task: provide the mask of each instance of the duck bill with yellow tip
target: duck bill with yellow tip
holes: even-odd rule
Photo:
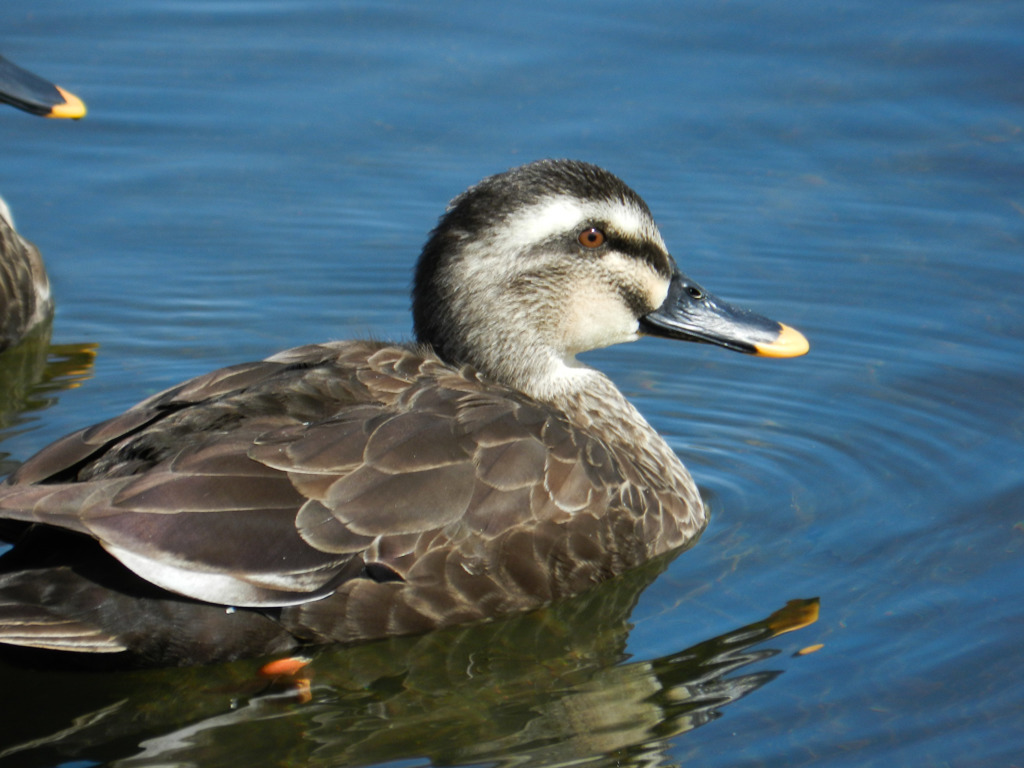
[[[709,293],[677,270],[673,276],[667,296],[661,307],[640,319],[640,333],[646,335],[713,344],[743,353],[769,357],[797,357],[809,351],[809,342],[799,331],[751,311],[732,306]]]
[[[77,119],[86,115],[86,106],[77,96],[22,68],[0,56],[0,102],[9,104],[31,114],[47,117]]]

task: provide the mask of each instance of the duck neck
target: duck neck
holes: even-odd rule
[[[492,327],[494,316],[480,314],[474,318],[474,323],[446,336],[450,343],[435,348],[443,359],[467,362],[487,377],[520,392],[565,414],[572,424],[589,432],[626,456],[636,457],[632,463],[646,475],[654,486],[665,482],[692,485],[690,475],[672,449],[606,375],[576,360],[574,356],[560,351],[544,335],[530,329],[544,323],[531,324],[525,320],[513,325],[524,330],[510,343],[499,347],[487,342],[507,334],[507,328]],[[451,339],[464,339],[462,343],[454,344]]]
[[[518,386],[522,391],[564,413],[572,424],[600,437],[606,444],[633,458],[635,466],[657,486],[666,481],[692,483],[690,476],[675,452],[606,375],[574,360],[572,365],[564,365],[541,380],[536,379]]]

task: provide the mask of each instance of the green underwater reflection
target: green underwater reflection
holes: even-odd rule
[[[27,431],[40,412],[57,404],[59,393],[79,386],[90,377],[97,352],[98,344],[87,342],[50,345],[52,320],[37,327],[17,345],[0,352],[0,443],[11,436]],[[18,464],[0,449],[0,477],[10,473]]]
[[[784,669],[746,668],[780,654],[778,647],[754,647],[782,634],[812,625],[818,618],[818,599],[793,600],[764,618],[660,658],[630,661],[625,650],[630,628],[629,617],[641,592],[665,569],[670,558],[662,558],[573,599],[504,620],[355,646],[321,648],[296,676],[262,677],[255,661],[200,668],[101,673],[27,669],[5,663],[0,669],[9,691],[17,691],[22,705],[0,724],[0,763],[24,768],[83,761],[120,766],[361,766],[387,763],[447,765],[531,765],[648,766],[665,762],[671,739],[722,716],[724,708],[773,681]]]

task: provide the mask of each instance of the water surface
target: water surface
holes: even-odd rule
[[[608,167],[645,196],[679,265],[712,291],[799,327],[811,339],[810,356],[778,362],[654,339],[590,354],[586,360],[611,375],[683,457],[712,505],[712,524],[697,546],[607,600],[502,626],[357,650],[334,649],[315,661],[309,699],[265,686],[249,663],[210,670],[92,675],[0,668],[4,709],[26,714],[0,722],[0,764],[33,766],[73,763],[236,765],[432,764],[586,760],[591,764],[1007,766],[1024,752],[1024,679],[1021,650],[1024,525],[1024,259],[1024,6],[1014,2],[656,3],[488,4],[205,2],[54,4],[9,0],[0,8],[0,52],[83,96],[91,112],[80,124],[37,120],[6,108],[0,116],[0,192],[46,259],[58,301],[49,359],[24,364],[43,389],[17,383],[0,422],[0,458],[5,469],[74,428],[102,419],[185,377],[306,342],[365,335],[408,338],[408,277],[419,247],[447,200],[483,176],[543,156],[573,156]],[[792,600],[820,598],[820,618],[784,634],[748,635]]]

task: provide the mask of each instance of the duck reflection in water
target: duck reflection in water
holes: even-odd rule
[[[17,345],[0,353],[0,444],[13,435],[23,433],[33,428],[29,423],[37,420],[40,412],[56,405],[60,392],[78,387],[91,376],[99,345],[90,342],[50,345],[51,324],[47,323],[35,329]],[[0,451],[0,477],[17,469],[18,462]]]
[[[308,766],[352,766],[425,759],[432,764],[647,766],[662,765],[677,736],[723,716],[726,707],[771,682],[785,670],[785,661],[764,669],[764,662],[780,654],[782,647],[755,647],[771,639],[812,625],[818,618],[817,599],[793,600],[767,617],[660,658],[629,662],[626,650],[632,612],[640,592],[662,572],[670,558],[660,557],[583,595],[502,620],[348,647],[328,647],[315,651],[303,673],[309,681],[297,689],[289,678],[268,685],[257,680],[255,661],[208,667],[107,674],[99,687],[89,673],[68,673],[44,679],[27,669],[0,669],[12,690],[23,691],[23,704],[3,725],[13,735],[0,758],[18,756],[31,765],[54,765],[72,757],[122,767],[151,765],[284,764],[297,755]],[[61,698],[60,717],[41,717],[51,697]]]

